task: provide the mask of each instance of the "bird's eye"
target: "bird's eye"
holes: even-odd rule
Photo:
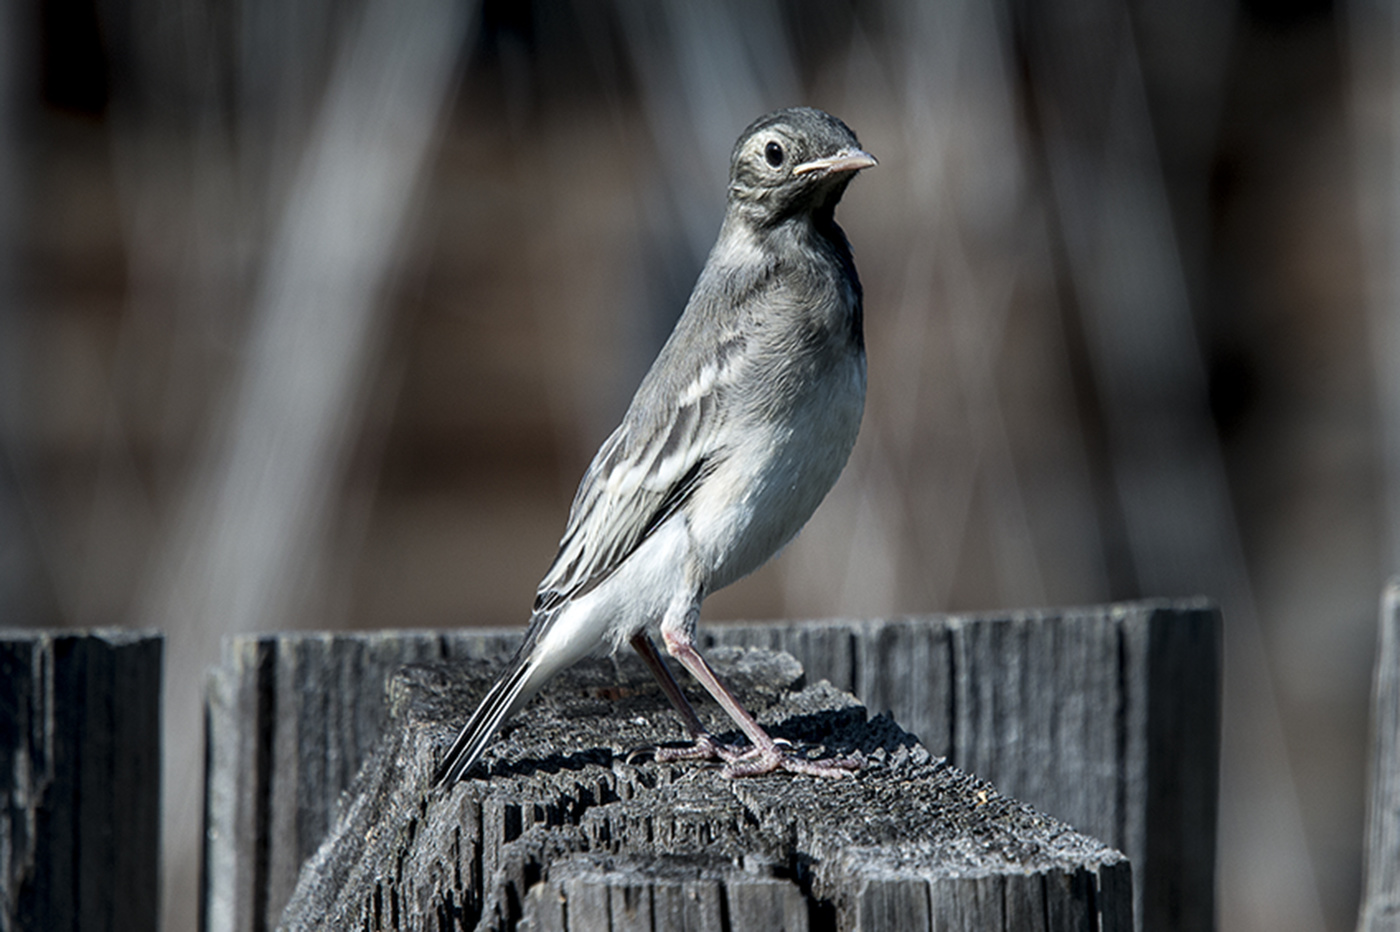
[[[777,141],[771,141],[766,145],[764,153],[765,158],[769,165],[776,168],[782,164],[784,157],[784,152],[782,147]]]

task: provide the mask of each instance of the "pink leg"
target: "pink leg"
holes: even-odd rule
[[[654,753],[654,759],[661,762],[691,759],[720,759],[732,762],[744,756],[742,752],[736,752],[717,743],[701,722],[692,705],[684,695],[671,672],[648,635],[643,631],[634,636],[630,642],[649,668],[680,717],[694,743],[690,748],[657,748]]]
[[[695,647],[690,632],[689,618],[680,625],[671,625],[669,617],[661,630],[669,654],[680,662],[715,699],[752,742],[754,750],[734,758],[721,752],[726,761],[725,774],[733,777],[765,774],[780,770],[826,777],[845,777],[860,769],[863,762],[854,758],[841,758],[825,760],[811,760],[793,755],[783,750],[778,744],[741,705],[733,695],[718,679]],[[698,614],[698,606],[689,610]]]
[[[650,669],[666,696],[682,719],[690,738],[696,739],[708,734],[694,709],[682,692],[678,684],[648,635],[643,631],[632,637],[629,642]]]

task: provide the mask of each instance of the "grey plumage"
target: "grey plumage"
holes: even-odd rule
[[[813,512],[843,469],[858,432],[866,385],[861,289],[846,238],[833,217],[836,205],[856,171],[875,164],[843,122],[816,109],[792,108],[764,116],[746,128],[733,149],[726,215],[718,237],[681,318],[639,388],[620,425],[600,448],[579,485],[557,556],[540,585],[523,645],[459,736],[439,769],[439,783],[456,782],[474,765],[502,722],[517,711],[553,674],[601,647],[632,643],[655,671],[703,753],[722,756],[734,774],[785,769],[829,775],[848,774],[852,762],[807,761],[780,750],[717,681],[692,644],[702,598],[756,569],[793,537]],[[754,742],[754,751],[742,752],[718,746],[705,734],[645,632],[657,621],[669,652],[704,684]]]

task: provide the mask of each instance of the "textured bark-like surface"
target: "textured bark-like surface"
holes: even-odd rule
[[[498,671],[489,663],[409,667],[392,683],[394,722],[347,795],[337,827],[304,868],[281,923],[284,929],[824,929],[1127,929],[1131,927],[1131,871],[1119,853],[997,792],[993,787],[934,758],[886,716],[867,721],[863,706],[827,683],[806,686],[801,668],[789,655],[719,648],[711,659],[749,708],[780,735],[816,754],[861,752],[870,762],[857,777],[840,781],[782,775],[734,780],[701,763],[660,764],[627,751],[681,739],[681,727],[640,662],[586,662],[558,678],[490,750],[474,778],[445,791],[429,787],[433,770],[464,716]],[[736,739],[712,705],[701,702],[710,726]]]
[[[1359,932],[1400,932],[1400,580],[1392,580],[1386,588],[1381,605],[1378,647],[1373,687],[1371,770],[1365,849],[1364,888],[1358,926]]]
[[[791,652],[809,672],[857,695],[874,712],[886,711],[933,753],[994,783],[999,789],[1123,851],[1132,863],[1138,928],[1147,932],[1208,932],[1215,928],[1214,889],[1220,726],[1221,620],[1217,608],[1200,600],[1174,603],[1154,601],[981,616],[939,616],[706,626],[706,643],[762,646]]]
[[[156,928],[159,859],[161,635],[148,632],[0,630],[0,930],[150,930]]]
[[[793,653],[814,681],[824,678],[859,697],[874,711],[886,711],[934,753],[993,782],[998,788],[1125,852],[1132,862],[1138,930],[1213,930],[1216,803],[1219,729],[1220,617],[1204,602],[1142,603],[993,615],[708,625],[700,629],[705,643],[761,646]],[[401,664],[436,659],[474,659],[502,665],[519,642],[520,631],[467,631],[249,635],[231,640],[210,686],[204,901],[206,929],[243,932],[275,926],[302,863],[317,847],[335,816],[338,800],[382,733],[386,717],[384,683]]]
[[[393,631],[362,633],[292,633],[237,636],[226,640],[222,662],[210,675],[206,701],[205,837],[202,870],[201,927],[206,932],[251,932],[274,928],[305,860],[318,848],[334,821],[339,799],[381,738],[388,718],[386,684],[402,665],[445,658],[505,660],[519,641],[520,632],[433,632]]]

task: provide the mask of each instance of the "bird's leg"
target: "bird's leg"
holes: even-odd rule
[[[668,653],[680,662],[715,699],[752,742],[754,749],[748,753],[736,755],[722,751],[710,741],[720,757],[726,760],[725,775],[733,777],[767,774],[779,770],[828,777],[844,777],[861,768],[862,762],[855,758],[841,758],[825,760],[811,760],[786,752],[742,706],[733,695],[718,679],[694,645],[693,630],[699,606],[693,606],[679,624],[671,623],[674,616],[668,615],[662,626],[662,634]]]
[[[642,631],[632,637],[630,643],[651,671],[665,694],[679,715],[693,743],[689,748],[657,748],[653,757],[659,761],[718,758],[730,761],[743,755],[719,744],[702,724],[694,708],[681,690],[671,671],[646,632]]]
[[[682,692],[677,682],[646,632],[642,631],[632,637],[630,643],[646,664],[658,682],[666,696],[682,719],[687,731],[692,739],[698,738],[707,733],[696,712]]]

